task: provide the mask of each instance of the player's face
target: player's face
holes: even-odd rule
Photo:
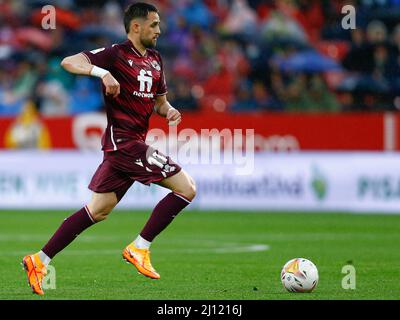
[[[158,14],[154,12],[150,12],[148,15],[146,20],[142,23],[141,27],[140,36],[140,40],[144,47],[148,48],[152,48],[156,46],[158,36],[159,36],[161,32],[160,27],[160,19]]]

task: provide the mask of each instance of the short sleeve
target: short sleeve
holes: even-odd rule
[[[167,91],[167,86],[165,77],[163,63],[161,57],[162,56],[159,56],[161,68],[160,73],[160,81],[157,90],[156,94],[159,95],[164,95],[166,94],[168,90]]]
[[[111,69],[114,63],[117,54],[115,46],[112,47],[95,49],[96,50],[87,51],[83,51],[82,54],[87,58],[90,63],[99,67],[106,69],[106,70]]]

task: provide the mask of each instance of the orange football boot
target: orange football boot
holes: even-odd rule
[[[42,287],[42,283],[44,276],[48,273],[45,266],[40,259],[38,254],[34,254],[32,255],[28,255],[23,258],[22,263],[23,267],[27,274],[28,280],[29,285],[34,293],[40,295],[45,295]]]
[[[158,279],[161,277],[152,266],[150,260],[150,249],[140,249],[135,247],[133,243],[130,243],[124,250],[122,255],[125,260],[129,263],[133,264],[141,274],[153,279]]]

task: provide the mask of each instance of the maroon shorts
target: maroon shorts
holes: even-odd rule
[[[119,202],[134,182],[138,181],[146,185],[157,182],[174,175],[180,171],[181,167],[170,159],[170,157],[163,154],[157,150],[140,141],[134,141],[122,149],[116,151],[104,152],[103,162],[99,166],[94,175],[88,187],[91,190],[98,193],[115,192],[117,196]]]

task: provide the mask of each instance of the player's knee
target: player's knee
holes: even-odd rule
[[[108,216],[111,211],[98,211],[93,214],[93,218],[95,221],[96,222],[104,221]]]
[[[191,201],[195,198],[196,194],[196,185],[193,179],[190,179],[190,181],[185,188],[183,192],[183,195]]]
[[[117,201],[106,201],[108,202],[98,203],[92,203],[88,204],[88,207],[92,215],[95,222],[99,222],[105,220],[113,209],[117,203]]]

